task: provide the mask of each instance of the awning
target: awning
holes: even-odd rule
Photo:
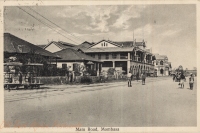
[[[25,66],[43,66],[43,64],[37,63],[27,63],[29,64],[25,64]]]
[[[9,63],[4,63],[4,66],[22,66],[22,63],[18,62],[7,62]]]

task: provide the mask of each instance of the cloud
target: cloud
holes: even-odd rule
[[[142,39],[147,38],[150,36],[151,36],[151,35],[153,31],[153,26],[150,24],[146,24],[145,26],[141,27],[138,28],[134,30],[134,37],[137,38],[141,39],[142,37]]]
[[[76,20],[74,21],[73,22],[74,26],[85,30],[98,31],[103,32],[107,32],[109,31],[108,20],[112,16],[109,14],[116,12],[117,10],[117,6],[72,6],[65,8],[61,13],[61,11],[57,13],[58,16],[63,18],[64,16],[67,20],[69,18],[72,20]],[[87,18],[88,21],[86,21],[86,16]],[[80,23],[81,22],[83,23]]]
[[[160,35],[165,37],[168,36],[169,37],[170,36],[174,36],[178,34],[181,30],[180,29],[176,30],[174,30],[170,29],[170,30],[165,31]]]
[[[128,29],[129,27],[128,19],[129,20],[132,18],[139,18],[140,16],[141,11],[146,7],[144,6],[126,6],[129,8],[125,8],[122,12],[119,13],[119,17],[113,25],[113,27],[125,29]]]

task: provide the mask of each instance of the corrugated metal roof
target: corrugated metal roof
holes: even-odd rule
[[[77,45],[66,42],[60,41],[57,42],[60,43],[65,46],[74,47],[78,46]]]
[[[60,56],[60,57],[63,58],[58,60],[69,61],[84,61],[82,60],[90,61],[101,62],[101,61],[85,54],[77,51],[71,48],[66,48],[68,49],[64,49],[60,51],[56,52],[56,54]]]
[[[25,53],[36,52],[34,53],[49,57],[57,57],[59,58],[59,56],[57,56],[57,55],[45,50],[42,48],[36,45],[30,43],[13,35],[9,33],[4,33],[4,52],[11,53]]]

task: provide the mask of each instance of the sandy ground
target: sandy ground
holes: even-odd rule
[[[196,82],[194,85],[194,90],[189,90],[189,83],[185,82],[185,89],[180,89],[177,82],[173,82],[171,77],[161,77],[159,78],[147,78],[146,85],[142,85],[141,82],[133,81],[132,87],[127,87],[127,82],[106,83],[86,85],[68,85],[44,86],[43,89],[35,90],[14,90],[10,92],[4,90],[4,107],[5,127],[15,127],[19,126],[24,127],[44,127],[48,126],[57,127],[69,127],[73,126],[78,127],[96,126],[100,127],[104,126],[109,127],[145,127],[152,126],[156,127],[177,126],[197,126],[197,91]]]

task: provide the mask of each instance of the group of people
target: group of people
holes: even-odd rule
[[[186,78],[184,74],[182,73],[176,73],[173,77],[173,81],[177,81],[176,80],[180,83],[178,84],[181,85],[181,88],[184,88],[184,82],[186,82]],[[194,78],[192,73],[191,73],[189,78],[189,82],[190,90],[193,90]]]
[[[132,87],[131,83],[133,76],[131,72],[129,71],[128,75],[127,73],[128,87]],[[142,85],[145,85],[146,73],[145,72],[141,74],[142,81]],[[136,79],[138,82],[139,78],[139,73],[137,73],[136,75]]]

